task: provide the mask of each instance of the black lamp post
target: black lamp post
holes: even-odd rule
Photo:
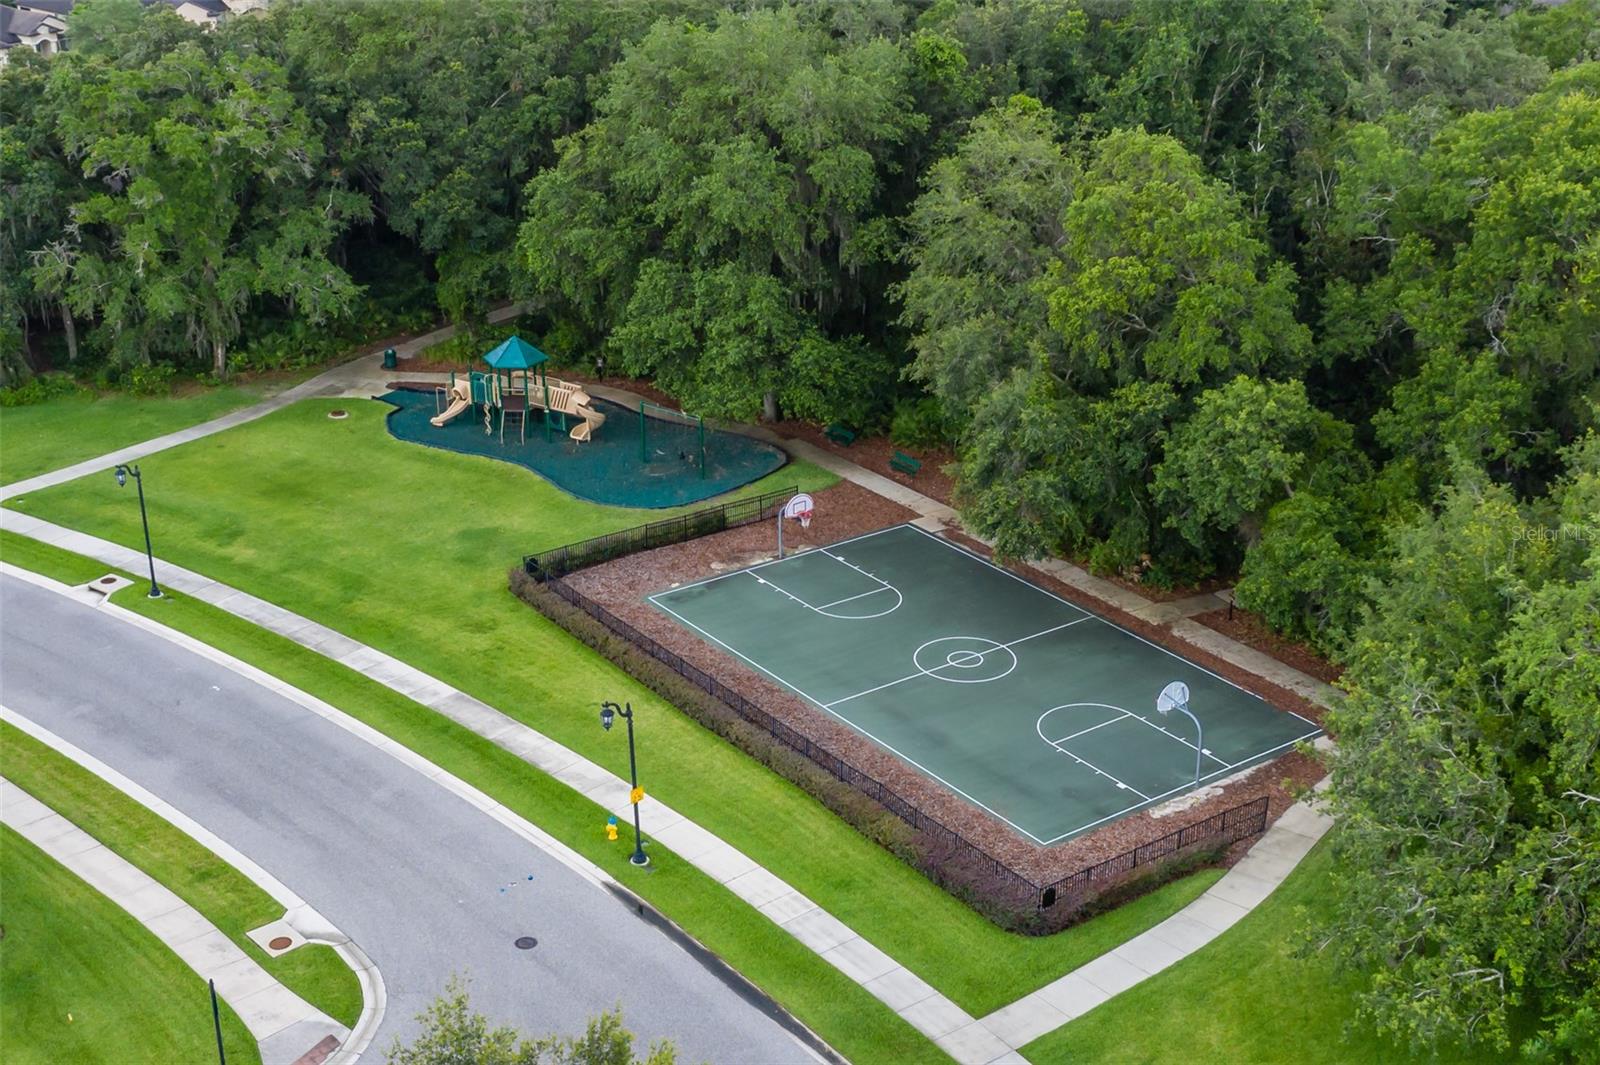
[[[617,714],[625,718],[628,724],[631,788],[630,798],[638,789],[634,734],[634,716],[631,710],[631,703],[625,707],[609,701],[601,704],[600,720],[603,728],[609,731]],[[645,866],[649,860],[642,849],[639,813],[639,802],[632,802],[635,827],[635,850],[629,861],[636,866]]]
[[[115,469],[115,477],[119,487],[124,487],[130,474],[135,479],[139,502],[151,582],[148,598],[159,598],[163,596],[156,580],[146,506],[142,486],[142,476],[138,465],[118,465]]]

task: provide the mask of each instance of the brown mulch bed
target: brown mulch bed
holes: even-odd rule
[[[784,420],[771,424],[770,428],[786,437],[799,438],[918,491],[948,506],[953,506],[954,479],[947,470],[957,461],[954,453],[947,449],[912,448],[895,446],[886,436],[861,436],[849,447],[842,446],[824,436],[824,427],[801,421]],[[914,478],[889,468],[888,462],[897,449],[924,463]]]
[[[1290,710],[1321,725],[1325,710],[1321,706],[1182,639],[1166,627],[1142,620],[1026,564],[1010,564],[1003,567],[1051,592],[1189,660],[1260,696],[1277,708]],[[993,561],[992,551],[984,544],[958,531],[946,529],[946,537]]]
[[[1287,638],[1273,631],[1256,615],[1235,606],[1231,620],[1227,609],[1222,609],[1194,616],[1193,619],[1231,638],[1298,670],[1330,684],[1337,683],[1343,672],[1343,668],[1330,662],[1302,643]]]
[[[1255,769],[1184,810],[1156,818],[1146,810],[1050,848],[1037,845],[762,674],[693,635],[644,601],[646,594],[752,565],[774,554],[773,528],[763,523],[635,555],[568,575],[566,582],[700,668],[718,676],[768,712],[871,775],[1035,883],[1044,884],[1264,794],[1270,797],[1270,818],[1277,818],[1324,771],[1315,760],[1294,752]],[[785,548],[815,547],[913,518],[912,512],[847,481],[817,493],[817,518],[804,533],[792,522],[785,529]],[[1304,700],[1251,677],[1246,687],[1303,713]],[[1083,596],[1033,571],[1023,570],[1029,578],[1076,602]],[[1211,669],[1216,661],[1185,644],[1183,653]],[[1149,637],[1155,628],[1137,623],[1124,626]],[[1094,603],[1097,612],[1122,623],[1116,612]],[[1218,671],[1237,681],[1242,670]]]
[[[1136,580],[1125,574],[1095,574],[1106,580],[1155,602],[1171,602],[1202,594],[1212,593],[1231,587],[1232,581],[1228,578],[1219,576],[1191,585],[1179,585],[1168,588],[1163,588]],[[1092,571],[1086,559],[1074,559],[1073,562],[1081,568]]]

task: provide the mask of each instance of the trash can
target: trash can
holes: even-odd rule
[[[397,369],[397,355],[396,350],[392,347],[384,349],[383,356],[382,368],[387,369]]]

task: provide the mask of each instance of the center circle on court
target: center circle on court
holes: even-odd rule
[[[966,636],[951,636],[928,641],[917,648],[913,656],[914,665],[923,674],[938,680],[954,683],[985,683],[1004,678],[1017,667],[1018,661],[1014,652],[1003,644],[986,638]]]

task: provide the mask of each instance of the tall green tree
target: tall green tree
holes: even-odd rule
[[[477,322],[493,302],[510,294],[511,248],[528,179],[556,159],[555,142],[587,122],[601,77],[631,43],[661,14],[708,4],[570,0],[418,0],[400,6],[355,0],[283,4],[272,12],[285,58],[295,72],[294,86],[322,132],[329,163],[370,196],[387,226],[414,243],[434,263],[438,304],[454,321]]]
[[[1329,58],[1333,48],[1313,0],[1194,0],[1182,4],[1160,0],[1133,0],[1113,7],[1093,57],[1104,80],[1092,122],[1098,130],[1137,126],[1172,136],[1239,192],[1251,218],[1266,220],[1284,239],[1291,212],[1287,198],[1293,158],[1307,140],[1322,128],[1324,116],[1343,91]]]
[[[1379,381],[1377,435],[1393,456],[1393,475],[1412,483],[1417,499],[1427,499],[1447,475],[1453,456],[1489,464],[1536,492],[1552,470],[1556,451],[1594,424],[1592,396],[1600,378],[1600,237],[1600,80],[1600,63],[1558,72],[1549,85],[1514,107],[1468,114],[1446,125],[1423,150],[1411,150],[1380,126],[1357,126],[1346,134],[1327,232],[1330,246],[1344,241],[1343,265],[1324,293],[1323,351],[1339,361],[1356,387]]]
[[[895,163],[895,148],[922,123],[911,107],[905,54],[890,41],[834,39],[786,8],[722,15],[713,28],[661,20],[613,69],[594,123],[563,142],[560,162],[529,184],[529,211],[518,241],[519,259],[533,294],[553,299],[602,341],[614,364],[631,373],[654,375],[661,385],[706,414],[776,417],[783,392],[814,393],[799,403],[820,410],[828,403],[791,365],[802,342],[859,344],[850,337],[870,315],[874,289],[866,279],[889,255],[891,229],[878,212],[885,174]],[[853,382],[856,395],[879,393],[891,365],[883,359],[883,373]]]
[[[1348,81],[1347,112],[1363,120],[1379,120],[1391,112],[1428,112],[1415,116],[1426,131],[1438,127],[1440,120],[1467,112],[1514,105],[1541,85],[1549,73],[1544,59],[1519,50],[1511,22],[1492,11],[1459,11],[1459,6],[1443,0],[1353,0],[1328,5],[1322,23],[1335,43]]]
[[[1043,285],[1053,327],[1061,336],[1064,350],[1053,368],[1078,389],[1095,389],[1139,379],[1164,380],[1181,387],[1269,368],[1298,369],[1310,354],[1310,333],[1295,320],[1294,270],[1272,258],[1234,193],[1204,172],[1197,159],[1169,136],[1121,130],[1097,141],[1075,198],[1064,214],[1062,248]]]
[[[918,235],[907,292],[917,348],[943,360],[917,366],[936,381],[967,361],[948,358],[975,320],[1000,341],[985,359],[973,359],[974,384],[1012,374],[975,404],[958,486],[968,520],[1012,554],[1035,555],[1059,550],[1086,551],[1097,566],[1129,568],[1161,541],[1181,565],[1206,565],[1210,552],[1168,533],[1151,492],[1165,439],[1194,415],[1196,396],[1236,377],[1299,372],[1310,355],[1310,333],[1295,320],[1294,271],[1273,259],[1237,196],[1171,137],[1125,130],[1095,141],[1077,177],[1040,145],[1040,130],[1005,133],[1003,125],[979,124],[912,213]],[[960,169],[977,159],[997,197],[971,194],[978,182]],[[994,257],[986,262],[963,245],[968,222],[977,222],[977,249]],[[1005,323],[988,323],[980,303],[997,296]],[[1037,185],[1051,195],[1032,203],[1028,192]],[[1046,328],[1028,324],[1043,311]]]
[[[77,243],[67,229],[70,204],[85,193],[82,183],[55,134],[60,105],[49,92],[49,62],[28,49],[18,48],[0,73],[0,195],[6,206],[0,214],[0,345],[0,382],[8,383],[29,372],[23,357],[30,311],[45,321],[59,321],[66,335],[69,362],[77,359],[76,315],[66,298],[63,274],[76,254]]]
[[[1154,471],[1153,494],[1165,514],[1164,522],[1197,547],[1205,547],[1219,531],[1234,534],[1246,546],[1258,543],[1267,509],[1295,493],[1296,487],[1334,487],[1362,465],[1353,447],[1351,428],[1313,408],[1301,382],[1261,380],[1242,375],[1221,386],[1203,392],[1196,398],[1192,414],[1166,437],[1161,464]]]
[[[1536,1060],[1592,1061],[1600,1026],[1600,934],[1592,921],[1600,896],[1600,722],[1595,712],[1600,650],[1600,557],[1595,506],[1600,500],[1600,446],[1592,436],[1566,453],[1569,470],[1546,506],[1521,508],[1507,490],[1470,471],[1443,494],[1438,515],[1423,514],[1393,532],[1392,560],[1350,651],[1349,696],[1329,722],[1341,741],[1333,762],[1333,803],[1342,825],[1336,840],[1346,872],[1336,883],[1337,918],[1318,932],[1321,945],[1364,976],[1363,1010],[1383,1029],[1422,1044],[1462,1038],[1509,1050],[1516,1011],[1545,1019],[1526,1049]],[[1541,516],[1582,514],[1570,551]]]
[[[78,247],[64,297],[78,313],[99,315],[109,347],[126,361],[147,361],[152,353],[189,348],[207,360],[216,376],[226,377],[228,348],[239,332],[241,315],[252,296],[271,294],[313,323],[345,313],[358,293],[347,274],[328,259],[326,250],[341,228],[368,210],[364,198],[316,185],[318,144],[287,88],[283,70],[265,58],[210,54],[188,41],[148,63],[129,69],[102,57],[68,57],[53,69],[53,86],[62,99],[60,126],[64,145],[101,189],[72,207],[73,226],[99,238]]]
[[[1058,142],[1050,113],[1029,97],[1019,97],[978,117],[953,154],[932,166],[909,218],[905,255],[912,269],[897,291],[916,357],[908,371],[954,411],[966,410],[1018,368],[1035,365],[1060,343],[1048,324],[1048,304],[1039,285],[1062,240],[1062,218],[1071,199],[1077,169]]]

